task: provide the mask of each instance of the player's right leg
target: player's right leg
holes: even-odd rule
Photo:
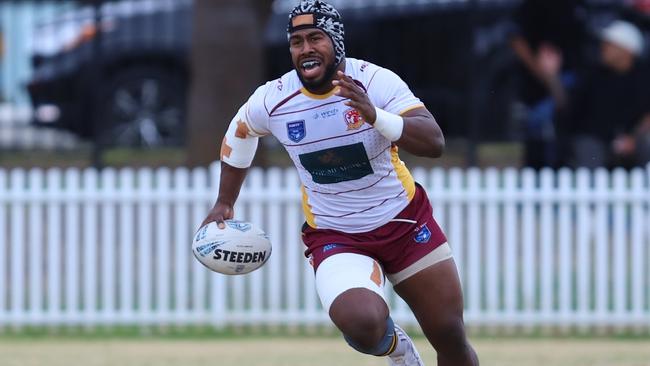
[[[319,264],[316,271],[316,287],[323,306],[350,346],[362,353],[378,356],[386,356],[391,355],[390,365],[422,366],[423,364],[409,337],[397,326],[393,322],[390,316],[383,289],[385,280],[381,268],[376,260],[364,255],[353,253],[341,253],[329,257]]]

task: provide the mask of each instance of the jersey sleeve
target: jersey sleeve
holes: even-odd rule
[[[241,107],[233,120],[237,120],[236,123],[243,123],[245,127],[245,131],[241,131],[244,127],[240,128],[241,133],[245,133],[249,136],[256,137],[264,136],[270,134],[269,125],[269,115],[265,103],[265,99],[268,87],[268,83],[257,88],[245,104]]]
[[[256,90],[246,103],[242,105],[236,114],[232,119],[222,141],[220,155],[222,161],[234,167],[241,168],[247,168],[251,165],[257,149],[259,137],[269,134],[268,124],[269,118],[264,102],[264,98],[266,94],[266,84]]]
[[[373,102],[375,106],[391,113],[401,115],[410,110],[424,106],[420,99],[415,96],[405,82],[395,73],[385,68],[379,68],[376,72],[368,87],[368,91],[371,96],[374,95]]]

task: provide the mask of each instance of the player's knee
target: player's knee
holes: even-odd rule
[[[364,348],[371,348],[381,341],[386,331],[386,320],[388,317],[388,310],[384,301],[373,293],[367,294],[351,292],[347,292],[342,294],[335,300],[330,309],[330,316],[335,324],[350,341]]]
[[[337,319],[333,319],[338,328],[349,338],[355,343],[363,347],[372,347],[379,341],[386,331],[386,315],[378,312],[369,312],[350,310],[351,309],[338,316]]]
[[[356,350],[362,353],[378,356],[385,356],[394,350],[395,344],[394,324],[391,318],[389,317],[383,320],[383,330],[380,337],[376,339],[373,337],[356,336],[354,338],[347,334],[344,334],[344,338],[349,345]]]

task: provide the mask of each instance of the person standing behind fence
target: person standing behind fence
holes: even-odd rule
[[[592,168],[601,167],[645,165],[650,161],[650,81],[647,70],[642,64],[640,58],[644,44],[643,36],[639,29],[630,22],[618,20],[605,27],[600,34],[601,43],[600,59],[581,76],[571,99],[572,130],[575,137],[573,146],[575,166]]]
[[[223,220],[234,217],[233,207],[261,136],[272,135],[286,148],[298,171],[302,184],[303,207],[306,220],[302,230],[303,240],[315,272],[317,291],[323,306],[350,346],[361,353],[387,357],[390,365],[424,365],[411,339],[391,318],[384,291],[386,277],[392,282],[395,290],[410,306],[427,338],[437,351],[439,366],[478,365],[478,359],[465,336],[462,293],[455,263],[445,237],[432,216],[432,209],[424,189],[416,183],[398,155],[398,146],[418,156],[440,157],[444,146],[442,131],[428,110],[395,73],[370,63],[345,56],[343,23],[339,12],[331,5],[319,0],[304,0],[290,12],[288,29],[289,47],[294,70],[259,87],[234,117],[222,143],[222,170],[218,199],[202,224],[214,221],[223,227]]]
[[[584,11],[583,0],[524,0],[516,11],[514,17],[514,25],[510,44],[519,63],[519,101],[523,103],[526,112],[523,123],[524,165],[538,169],[547,166],[559,166],[564,164],[563,158],[567,145],[564,127],[561,120],[567,103],[567,90],[574,81],[575,70],[579,68],[582,62],[582,56],[586,35],[583,17]]]

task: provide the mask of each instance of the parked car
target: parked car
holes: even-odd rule
[[[100,12],[95,12],[93,6],[84,6],[50,23],[42,25],[37,32],[33,60],[34,72],[28,87],[34,110],[34,123],[69,130],[80,136],[97,140],[105,143],[132,146],[166,146],[181,145],[184,140],[184,123],[186,111],[186,93],[188,81],[188,61],[190,34],[191,0],[167,1],[124,1],[103,3]]]
[[[188,57],[191,34],[192,0],[119,0],[102,4],[99,14],[87,5],[37,31],[37,43],[33,59],[34,73],[28,87],[35,112],[34,123],[66,129],[84,137],[108,144],[136,146],[183,145],[189,75]],[[391,69],[400,75],[436,116],[447,136],[468,136],[476,140],[504,140],[516,138],[512,119],[513,81],[512,64],[514,59],[507,43],[510,15],[519,0],[405,0],[397,2],[386,0],[363,0],[355,1],[331,0],[343,14],[346,30],[346,47],[348,55],[370,61]],[[291,68],[285,31],[288,11],[296,1],[276,0],[265,31],[266,79],[276,78]]]

